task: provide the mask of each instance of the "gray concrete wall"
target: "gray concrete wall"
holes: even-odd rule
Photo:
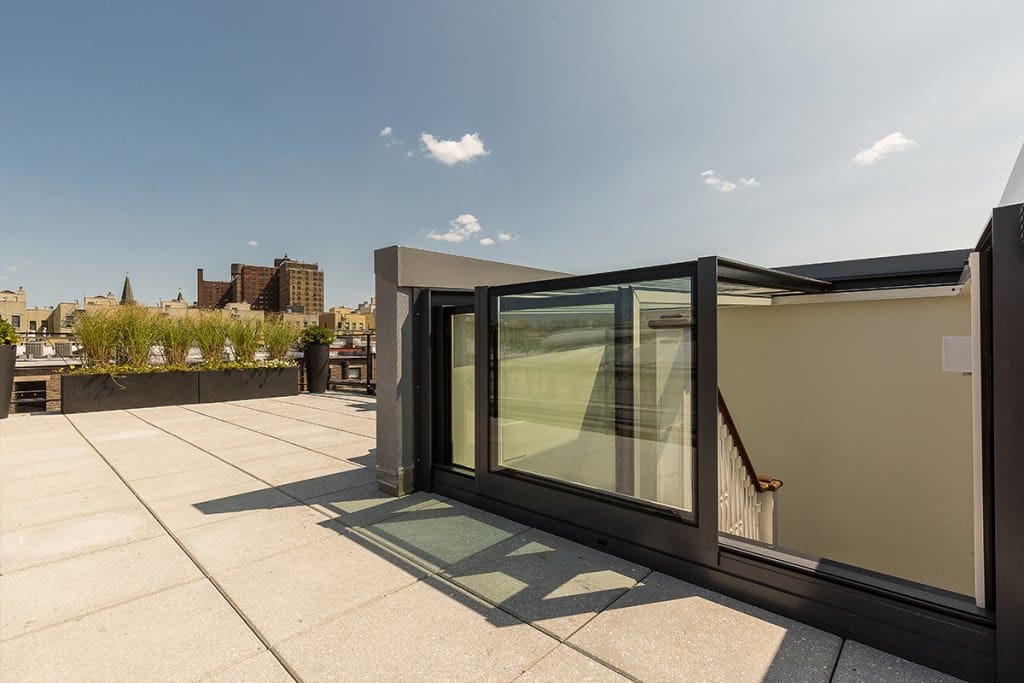
[[[400,246],[390,246],[374,252],[377,313],[377,366],[375,370],[377,397],[377,479],[380,490],[396,495],[404,495],[414,490],[414,456],[416,441],[413,418],[417,400],[430,400],[429,396],[418,396],[413,383],[413,324],[412,297],[414,288],[462,289],[471,290],[477,286],[506,284],[565,276],[563,273]]]

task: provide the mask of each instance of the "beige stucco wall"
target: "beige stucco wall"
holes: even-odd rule
[[[970,377],[942,371],[942,337],[970,335],[969,296],[719,309],[719,383],[756,469],[785,481],[777,502],[777,545],[972,595],[973,589],[971,406]]]

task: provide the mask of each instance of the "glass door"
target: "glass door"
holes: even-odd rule
[[[429,402],[430,416],[424,425],[424,433],[429,429],[430,458],[424,462],[419,487],[434,488],[440,478],[463,488],[472,483],[475,464],[475,319],[472,292],[426,291],[423,295],[427,303],[420,320],[430,322],[423,332],[422,342],[431,357],[429,378],[421,376],[420,384],[428,384],[431,398]]]
[[[714,436],[715,423],[701,427],[699,405],[700,365],[697,361],[699,290],[696,262],[655,268],[492,288],[476,300],[487,307],[487,372],[478,378],[478,411],[486,406],[487,443],[478,444],[477,476],[482,494],[594,531],[600,536],[616,537],[678,556],[710,561],[716,549],[714,499],[702,500],[701,491],[714,490],[715,462],[701,467],[696,445],[702,429]],[[714,282],[709,290],[714,303]]]

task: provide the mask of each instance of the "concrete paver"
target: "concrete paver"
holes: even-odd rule
[[[152,510],[164,525],[175,532],[207,524],[226,520],[256,511],[298,505],[294,499],[259,481],[251,478],[240,484],[203,490],[182,495],[148,502]]]
[[[362,527],[359,531],[433,571],[437,571],[476,554],[527,529],[524,525],[454,501],[446,501],[442,504],[417,509]]]
[[[142,506],[135,502],[134,506],[85,515],[40,525],[20,528],[5,532],[3,542],[0,546],[0,572],[7,573],[52,561],[155,536],[161,535],[163,530]]]
[[[387,551],[370,546],[355,535],[339,531],[333,537],[273,555],[219,575],[217,580],[269,640],[274,643],[337,617],[350,610],[407,586],[426,575],[421,567],[396,557],[381,557]]]
[[[117,476],[103,463],[97,459],[95,465],[85,470],[79,470],[15,481],[4,479],[0,481],[0,504],[5,505],[19,501],[32,499],[47,498],[88,488],[121,482]],[[0,478],[4,473],[0,472]]]
[[[329,538],[339,533],[322,515],[304,506],[262,510],[225,520],[187,529],[178,534],[179,539],[209,572],[214,574],[226,571],[283,551]]]
[[[367,526],[403,513],[434,508],[443,509],[450,504],[448,500],[436,495],[423,492],[418,492],[399,498],[379,491],[375,482],[316,497],[306,501],[309,505],[323,512],[330,517],[350,527]]]
[[[955,683],[960,679],[938,672],[848,639],[844,644],[832,679],[833,683],[870,683],[883,680],[888,683]]]
[[[79,616],[175,585],[201,578],[202,574],[173,541],[165,535],[152,538],[42,565],[0,576],[0,594],[3,598],[3,608],[0,612],[0,639],[5,639]]]
[[[250,483],[254,481],[253,477],[229,465],[222,463],[211,458],[208,466],[198,469],[131,480],[132,488],[147,502],[158,501],[225,487]]]
[[[655,572],[584,626],[568,641],[581,650],[640,680],[719,681],[828,681],[842,644],[839,637],[751,606],[671,577]]]
[[[202,679],[203,683],[294,683],[294,679],[284,668],[271,652],[265,650],[254,656],[220,670],[209,676]]]
[[[561,640],[567,638],[650,572],[647,568],[535,529],[531,529],[462,560],[444,571],[442,575],[464,588]]]
[[[630,680],[615,671],[567,646],[561,645],[516,679],[516,683],[550,683],[575,682],[600,683],[625,683]]]
[[[122,680],[127,681],[194,680],[227,664],[257,654],[264,647],[244,622],[207,581],[197,581],[129,602],[17,638],[0,642],[0,659],[3,663],[5,677],[23,682],[84,681]]]
[[[500,610],[437,578],[426,578],[382,599],[347,613],[340,618],[285,641],[277,648],[305,680],[479,681],[510,681],[537,662],[557,645],[556,641]],[[324,657],[326,652],[343,652],[344,656]]]
[[[398,499],[379,493],[375,481],[375,400],[351,395],[331,394],[75,415],[16,415],[0,423],[0,674],[10,680],[134,680],[291,681],[290,669],[306,680],[625,680],[621,674],[641,680],[826,680],[835,666],[835,680],[952,680],[927,669],[654,572],[622,560],[442,497],[421,493]]]
[[[110,482],[103,485],[17,501],[0,503],[0,529],[6,530],[61,520],[82,515],[110,510],[134,505],[138,501],[121,482],[113,478]]]

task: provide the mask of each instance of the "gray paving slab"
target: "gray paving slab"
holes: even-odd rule
[[[0,461],[0,476],[6,482],[14,482],[20,480],[81,471],[97,468],[104,463],[93,453],[83,453],[52,458],[32,459],[23,459],[19,462],[6,462],[6,458]]]
[[[12,481],[0,479],[0,501],[7,504],[23,500],[52,497],[88,488],[121,482],[112,470],[97,457],[95,466],[85,470],[79,470]]]
[[[168,435],[161,435],[145,448],[135,448],[113,450],[108,446],[98,445],[99,450],[124,479],[130,482],[153,477],[194,471],[224,465],[219,460],[208,454]]]
[[[283,551],[324,540],[337,534],[339,529],[336,523],[330,522],[319,513],[304,507],[285,507],[258,511],[226,520],[203,525],[182,531],[177,536],[208,572],[218,574]]]
[[[389,518],[395,515],[434,507],[443,509],[451,502],[440,496],[423,492],[418,492],[402,497],[397,497],[381,492],[375,482],[312,498],[305,502],[347,526],[366,526]]]
[[[434,572],[474,555],[526,530],[527,526],[448,499],[443,504],[415,510],[362,527],[357,531],[391,548]]]
[[[445,577],[473,593],[561,640],[567,638],[651,571],[647,568],[535,529],[530,529],[457,562],[442,572]]]
[[[54,445],[50,444],[40,445],[37,434],[25,434],[23,442],[19,444],[19,438],[4,436],[3,441],[4,452],[0,465],[0,473],[4,473],[9,465],[60,459],[78,456],[87,456],[95,459],[95,452],[85,441],[81,436],[73,431],[64,438],[65,443]]]
[[[275,643],[337,617],[355,608],[378,599],[411,584],[426,574],[423,568],[351,534],[340,531],[336,534],[316,543],[285,551],[218,575],[218,580],[236,603],[270,641]]]
[[[510,681],[531,667],[557,645],[556,641],[500,610],[445,582],[429,577],[338,618],[285,641],[276,647],[304,680],[475,681]],[[335,657],[325,657],[323,653],[345,653]]]
[[[234,467],[211,459],[210,465],[199,469],[178,472],[131,480],[131,485],[145,501],[155,501],[230,486],[255,483],[256,479]],[[172,455],[157,454],[157,457],[175,457]]]
[[[238,447],[213,448],[209,451],[226,461],[240,466],[250,461],[285,455],[291,455],[306,452],[303,448],[268,436],[266,441],[253,445]]]
[[[262,644],[217,591],[205,579],[196,581],[141,598],[39,631],[0,643],[0,659],[3,663],[5,678],[21,682],[194,680],[261,651]]]
[[[156,537],[26,569],[0,576],[0,594],[3,604],[0,614],[0,639],[7,639],[176,585],[203,577],[198,569],[169,537],[162,535]]]
[[[516,683],[566,683],[570,682],[605,683],[625,683],[630,680],[617,672],[565,645],[561,645],[516,679]]]
[[[354,463],[307,452],[302,454],[278,456],[239,465],[261,479],[278,487],[287,494],[301,500],[312,499],[323,495],[364,485],[376,480],[376,473]]]
[[[138,502],[124,484],[116,479],[102,485],[49,496],[42,496],[8,503],[0,496],[0,530],[7,530],[66,519],[82,515],[125,507],[130,507]]]
[[[203,683],[294,683],[293,679],[278,661],[271,652],[265,650],[256,655],[222,669],[209,676],[202,679]]]
[[[130,507],[84,515],[64,520],[6,531],[0,549],[0,571],[7,573],[49,562],[164,534],[162,529],[144,507],[136,503]]]
[[[260,510],[267,510],[280,507],[299,505],[294,499],[267,485],[251,478],[245,483],[194,492],[179,496],[147,502],[163,524],[175,532],[211,523],[222,521]]]
[[[0,423],[0,438],[6,438],[12,436],[24,434],[45,433],[64,427],[67,423],[63,414],[25,413],[11,415],[5,420]]]
[[[872,683],[883,681],[890,683],[953,683],[962,680],[865,645],[855,641],[847,640],[844,644],[832,679],[833,683]]]
[[[841,647],[841,639],[836,636],[671,577],[654,572],[572,636],[569,641],[575,647],[639,680],[718,681],[829,681]]]

